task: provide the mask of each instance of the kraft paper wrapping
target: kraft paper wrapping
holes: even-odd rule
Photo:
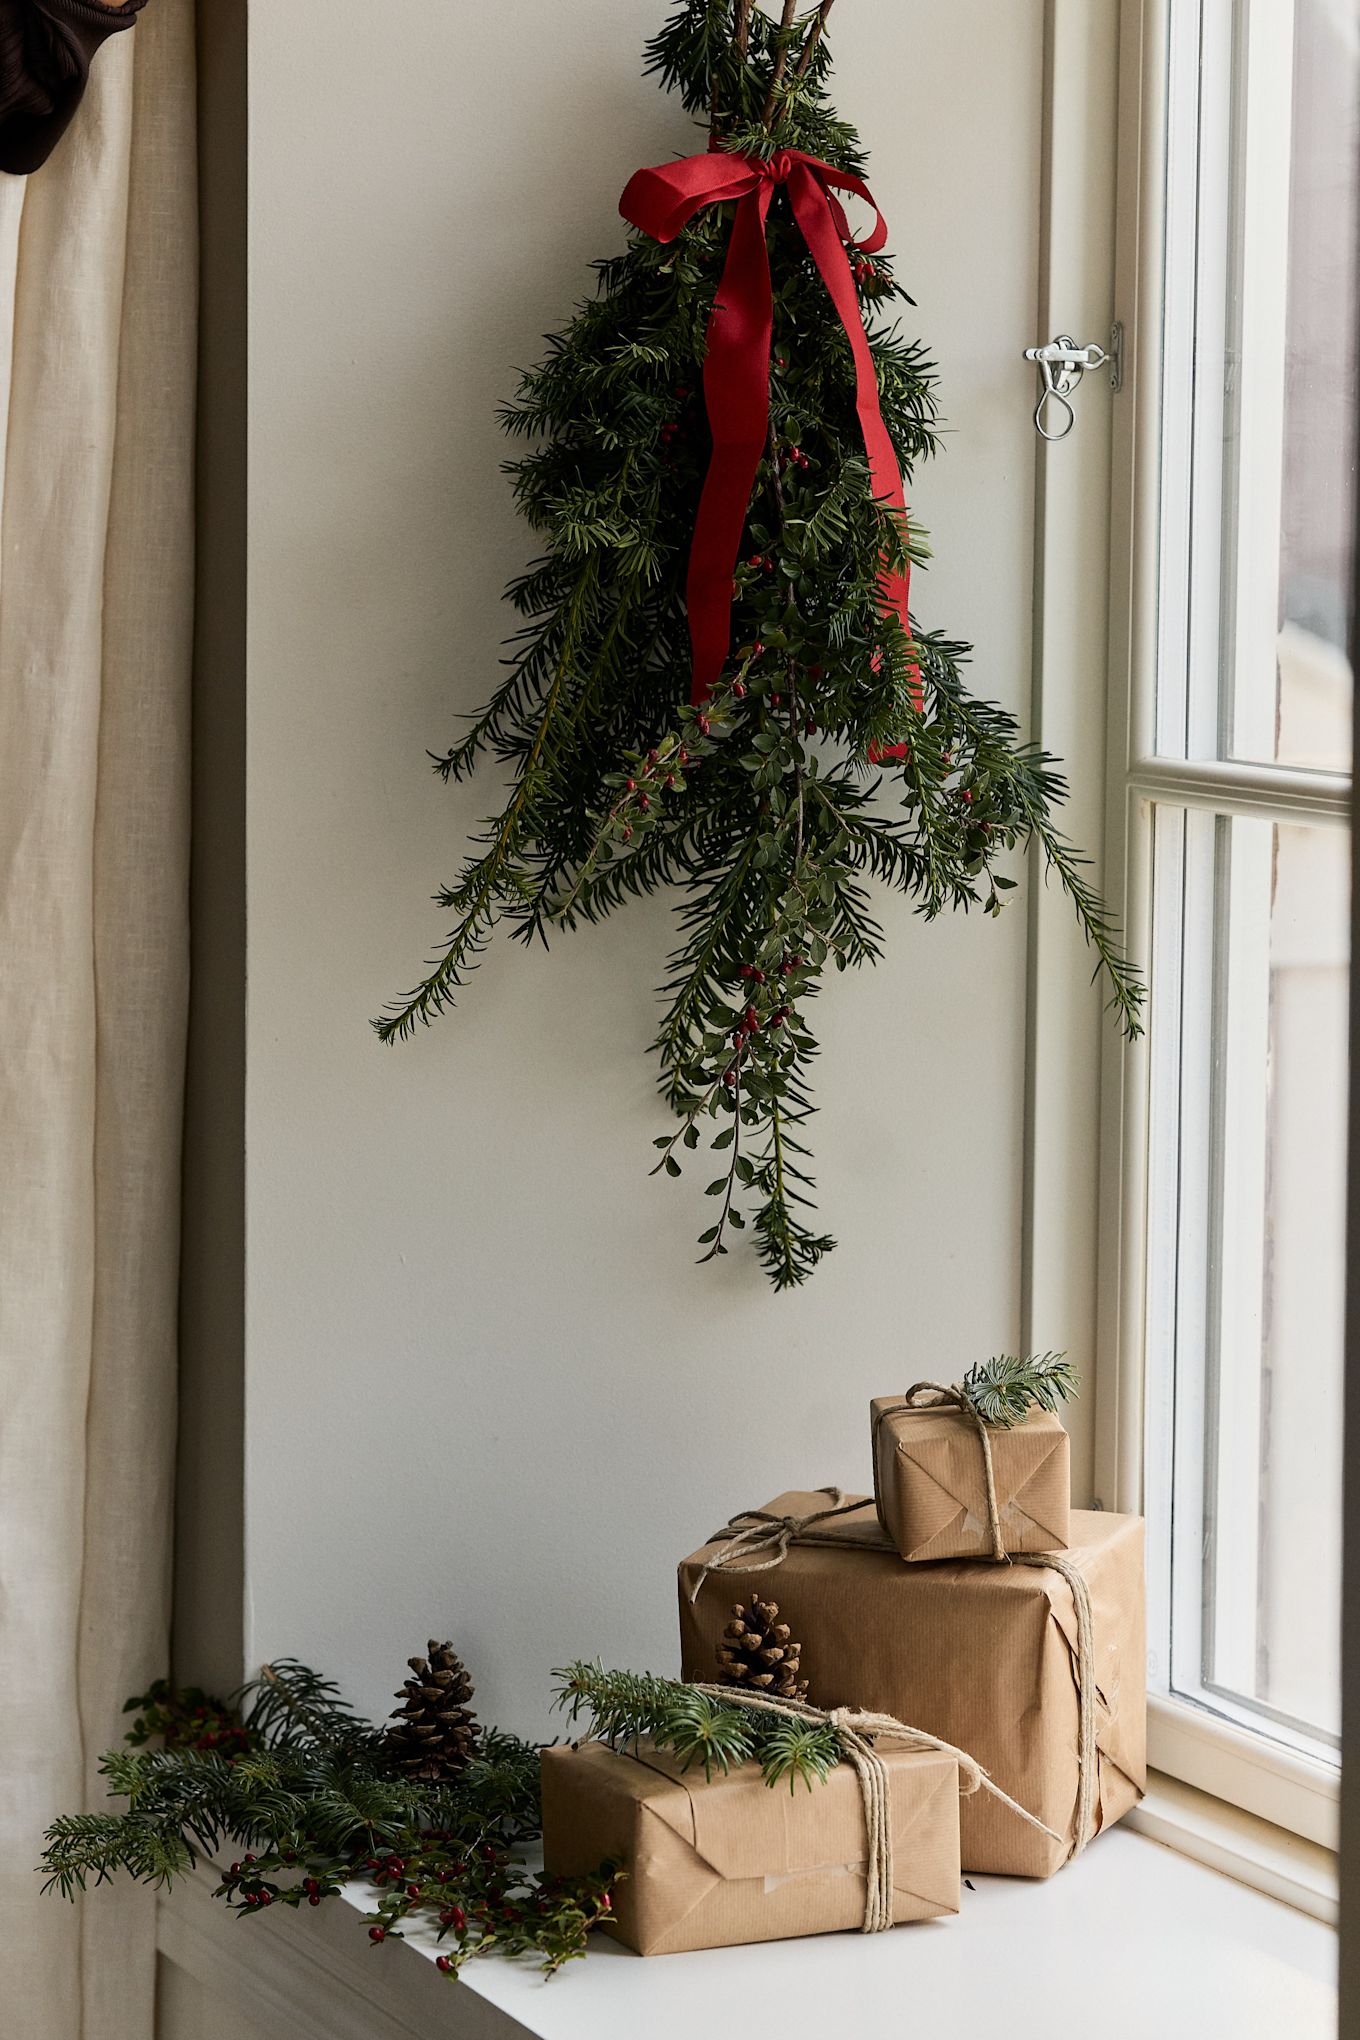
[[[882,1397],[871,1403],[876,1489],[884,1528],[903,1559],[917,1561],[964,1557],[993,1558],[981,1441],[975,1423],[957,1407],[902,1408],[902,1397]],[[1067,1548],[1070,1505],[1070,1454],[1067,1434],[1057,1416],[1041,1410],[1010,1429],[992,1428],[989,1435],[1002,1540],[1008,1553],[1025,1553]]]
[[[960,1803],[962,1869],[1046,1878],[1065,1863],[1074,1843],[1078,1785],[1077,1619],[1071,1588],[1059,1573],[1036,1563],[952,1561],[905,1565],[883,1535],[870,1499],[852,1512],[817,1525],[815,1542],[795,1543],[775,1571],[743,1570],[710,1574],[691,1604],[704,1559],[724,1541],[715,1539],[679,1566],[682,1678],[710,1678],[717,1644],[733,1603],[772,1594],[803,1645],[802,1667],[814,1705],[884,1711],[969,1752],[1007,1793],[1066,1840],[1056,1845],[980,1792]],[[1138,1802],[1146,1783],[1146,1670],[1142,1519],[1109,1513],[1072,1511],[1067,1559],[1078,1566],[1089,1590],[1094,1634],[1096,1765],[1093,1834],[1108,1828]],[[774,1515],[804,1516],[826,1507],[826,1495],[796,1490],[764,1506]]]
[[[542,1751],[544,1867],[551,1875],[584,1876],[612,1858],[629,1873],[615,1888],[608,1930],[640,1954],[651,1955],[861,1928],[865,1908],[866,1831],[860,1783],[847,1761],[812,1788],[767,1787],[754,1761],[705,1781],[701,1767],[682,1772],[673,1757],[643,1744],[637,1757],[590,1741]],[[890,1780],[893,1845],[894,1922],[903,1923],[959,1911],[959,1769],[952,1756],[884,1746],[879,1751]]]

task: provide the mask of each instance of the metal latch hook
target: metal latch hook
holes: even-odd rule
[[[1025,358],[1039,367],[1043,387],[1034,414],[1035,430],[1049,443],[1060,441],[1070,433],[1075,423],[1075,413],[1070,398],[1087,369],[1109,365],[1111,389],[1117,391],[1122,385],[1122,327],[1117,323],[1112,330],[1109,350],[1093,342],[1080,347],[1070,335],[1062,334],[1045,345],[1025,349]],[[1044,420],[1049,404],[1056,404],[1065,418],[1056,430],[1050,430]]]

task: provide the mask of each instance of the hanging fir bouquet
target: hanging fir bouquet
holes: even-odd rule
[[[635,175],[622,202],[635,231],[624,254],[598,264],[599,286],[502,414],[506,432],[531,444],[509,467],[520,508],[545,550],[507,592],[521,621],[503,683],[436,769],[459,781],[487,756],[511,768],[511,790],[455,881],[436,896],[455,924],[426,979],[376,1025],[384,1041],[407,1035],[450,1005],[499,922],[526,943],[601,917],[634,895],[677,886],[680,933],[661,992],[660,1087],[679,1124],[655,1143],[668,1176],[704,1141],[722,1156],[703,1259],[721,1255],[749,1217],[760,1259],[778,1289],[803,1281],[835,1242],[811,1224],[806,1126],[815,1043],[807,1012],[828,972],[877,960],[883,940],[869,901],[871,879],[905,894],[928,919],[951,907],[997,913],[1014,880],[997,868],[1004,854],[1033,843],[1071,899],[1125,1029],[1136,1034],[1143,990],[1053,813],[1066,791],[1052,758],[1022,741],[1014,718],[963,688],[965,648],[908,620],[909,569],[926,548],[905,514],[902,477],[935,446],[934,369],[890,315],[909,299],[882,254],[883,220],[855,239],[842,200],[868,201],[860,141],[827,101],[829,0],[800,19],[788,0],[777,23],[746,0],[684,0],[649,47],[646,66],[708,122],[708,152]]]

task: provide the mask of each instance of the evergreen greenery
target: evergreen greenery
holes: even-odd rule
[[[1074,1367],[1064,1354],[1050,1353],[1036,1356],[998,1356],[970,1368],[959,1386],[983,1421],[994,1428],[1009,1428],[1022,1421],[1033,1409],[1056,1413],[1063,1402],[1077,1396],[1077,1375]]]
[[[453,1975],[476,1952],[534,1953],[550,1972],[584,1951],[588,1931],[609,1908],[610,1865],[591,1878],[565,1880],[530,1874],[517,1851],[539,1833],[539,1751],[497,1730],[479,1730],[465,1769],[452,1782],[432,1783],[405,1776],[388,1738],[345,1705],[333,1683],[298,1663],[279,1660],[230,1703],[160,1683],[127,1707],[139,1712],[124,1748],[105,1755],[100,1770],[127,1810],[63,1816],[47,1831],[43,1885],[68,1897],[121,1871],[163,1887],[231,1844],[244,1853],[222,1873],[216,1894],[238,1913],[251,1914],[277,1904],[316,1907],[359,1879],[368,1883],[370,1904],[363,1920],[374,1943],[401,1938],[403,1923],[418,1918],[434,1927],[443,1946],[438,1966]]]
[[[588,1734],[617,1748],[644,1740],[678,1757],[682,1770],[699,1764],[706,1778],[752,1759],[760,1761],[767,1786],[820,1783],[841,1759],[840,1739],[830,1723],[749,1711],[723,1702],[691,1686],[646,1674],[604,1669],[599,1663],[577,1662],[553,1674],[558,1683],[558,1703],[573,1723],[584,1717]]]
[[[875,503],[854,404],[853,364],[846,338],[781,191],[775,197],[767,233],[775,294],[768,450],[756,480],[736,582],[730,669],[704,707],[692,708],[684,588],[689,546],[710,448],[700,387],[707,321],[732,224],[732,205],[707,207],[667,246],[640,234],[597,268],[599,284],[503,413],[504,429],[525,448],[508,466],[518,504],[543,550],[507,592],[519,619],[500,686],[436,769],[455,782],[486,761],[508,767],[511,788],[455,880],[436,895],[453,927],[423,981],[375,1025],[385,1041],[405,1036],[452,1004],[499,923],[526,944],[605,916],[631,896],[677,886],[679,937],[665,976],[657,1051],[662,1094],[680,1124],[660,1140],[656,1170],[674,1176],[705,1136],[722,1157],[702,1259],[722,1255],[749,1217],[757,1254],[778,1289],[803,1281],[835,1243],[813,1222],[806,1129],[815,1043],[807,1012],[830,971],[876,962],[883,949],[868,882],[903,893],[928,920],[951,908],[997,914],[1014,881],[1001,867],[1027,845],[1069,895],[1125,1029],[1138,1032],[1142,988],[1054,811],[1067,791],[1054,759],[1021,740],[1014,717],[964,688],[967,647],[936,631],[907,635],[879,602],[881,564],[925,557],[923,535]],[[799,19],[790,0],[776,22],[745,0],[683,0],[648,48],[645,67],[709,124],[717,147],[764,156],[789,145],[858,173],[864,152],[828,100],[827,1]],[[887,426],[906,476],[936,446],[935,370],[893,315],[911,301],[883,258],[854,263]]]

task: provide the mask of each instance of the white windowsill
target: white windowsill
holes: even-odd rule
[[[793,2007],[796,2029],[900,2032],[906,2005],[912,2029],[945,2033],[1005,2031],[1008,2040],[1048,2040],[1098,2027],[1103,2040],[1145,2040],[1149,2033],[1230,2033],[1238,2040],[1334,2040],[1336,2019],[1334,1934],[1321,1922],[1151,1838],[1157,1822],[1183,1836],[1204,1813],[1179,1801],[1174,1789],[1154,1791],[1137,1820],[1098,1840],[1082,1859],[1046,1883],[974,1877],[958,1917],[868,1938],[838,1935],[643,1961],[601,1940],[589,1956],[546,1985],[534,1970],[489,1959],[471,1963],[458,1985],[434,1972],[432,1944],[367,1946],[355,1912],[339,1903],[303,1916],[277,1912],[244,1923],[228,1917],[198,1878],[160,1903],[160,1948],[273,2040],[404,2040],[437,2032],[462,2040],[686,2040],[713,2027],[716,2007],[751,2004]]]

